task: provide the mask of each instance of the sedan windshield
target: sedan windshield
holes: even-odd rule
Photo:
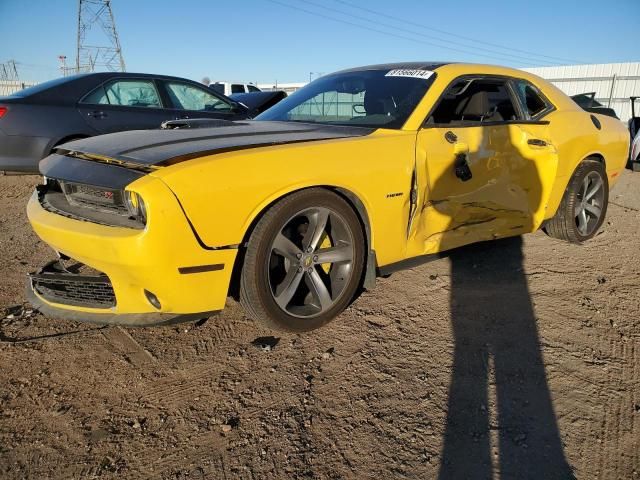
[[[375,70],[351,71],[325,76],[307,85],[257,117],[256,120],[290,121],[381,128],[400,129],[419,103],[434,80],[435,74],[424,70],[386,70]]]

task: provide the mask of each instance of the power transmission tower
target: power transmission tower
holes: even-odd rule
[[[16,63],[14,60],[10,60],[5,63],[0,64],[0,80],[15,81],[19,81],[19,75],[17,69]]]
[[[111,71],[126,71],[125,64],[116,27],[110,0],[79,0],[76,69],[78,73],[95,71],[97,69],[105,69]],[[99,34],[98,29],[92,30],[97,25],[104,35]]]

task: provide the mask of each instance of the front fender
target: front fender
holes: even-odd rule
[[[415,134],[401,132],[383,133],[356,139],[342,139],[262,148],[207,156],[157,170],[151,174],[162,179],[176,195],[190,221],[205,245],[209,247],[220,247],[240,244],[251,226],[261,213],[278,199],[300,189],[321,186],[345,190],[356,196],[366,210],[371,228],[371,241],[380,262],[395,261],[402,258],[406,247],[406,217],[402,196],[408,195],[415,150]],[[397,196],[387,196],[391,193],[402,193]]]

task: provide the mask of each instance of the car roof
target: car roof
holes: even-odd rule
[[[148,73],[124,72],[115,71],[117,72],[95,72],[81,75],[86,76],[91,76],[104,79],[111,78],[125,78],[129,77],[134,78],[154,78],[187,81],[198,83],[193,80],[182,77],[178,77],[174,76],[158,74]]]
[[[173,76],[144,73],[124,72],[93,72],[89,73],[82,73],[56,79],[33,86],[13,94],[11,98],[26,102],[33,103],[44,102],[51,103],[66,104],[75,103],[82,96],[102,83],[111,79],[124,78],[134,78],[155,79],[195,83],[199,83],[192,80]],[[208,87],[203,85],[204,89]]]
[[[378,64],[351,68],[339,71],[334,73],[346,73],[362,71],[377,70],[393,70],[397,69],[418,70],[434,70],[451,62],[418,61],[416,62],[404,62],[392,63]]]

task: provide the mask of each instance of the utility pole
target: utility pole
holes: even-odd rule
[[[77,73],[92,72],[97,69],[105,69],[111,71],[126,71],[126,69],[119,38],[117,32],[110,0],[79,0],[76,66]],[[95,29],[92,33],[92,28],[97,26],[103,35]]]

